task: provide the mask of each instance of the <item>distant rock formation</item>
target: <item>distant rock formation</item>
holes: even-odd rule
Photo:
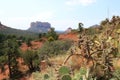
[[[31,22],[30,27],[28,30],[32,32],[36,32],[39,33],[42,32],[40,33],[46,32],[51,28],[51,24],[47,22],[43,22],[37,21],[35,22]]]
[[[70,27],[64,32],[66,33],[70,33],[72,30],[72,28]]]

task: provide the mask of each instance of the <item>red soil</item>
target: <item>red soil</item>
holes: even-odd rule
[[[61,34],[59,35],[59,39],[61,40],[70,39],[68,40],[78,41],[78,38],[76,33],[70,33],[66,34]]]
[[[29,49],[37,49],[41,48],[41,47],[43,44],[43,42],[37,41],[33,41],[31,42],[32,46],[28,47],[26,43],[23,43],[21,47],[19,48],[23,51],[25,51]]]
[[[6,64],[4,68],[5,68],[5,72],[2,73],[0,68],[0,80],[5,79],[3,78],[8,78],[8,72],[9,74],[8,66]]]

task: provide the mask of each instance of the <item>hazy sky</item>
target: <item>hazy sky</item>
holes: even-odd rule
[[[69,27],[73,28],[77,28],[78,26],[78,22],[82,22],[84,25],[84,27],[87,27],[95,24],[99,24],[101,20],[105,19],[105,18],[113,16],[111,15],[116,15],[120,16],[120,0],[0,0],[0,19],[1,23],[2,23],[10,27],[16,28],[19,29],[26,29],[30,27],[30,23],[32,22],[39,21],[46,22],[50,22],[52,26],[53,27],[57,30],[65,30]],[[109,16],[108,14],[109,11]]]

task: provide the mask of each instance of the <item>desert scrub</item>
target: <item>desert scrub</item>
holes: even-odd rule
[[[61,41],[63,40],[57,40],[59,41],[45,42],[44,45],[40,48],[39,53],[39,55],[42,56],[46,55],[47,56],[52,57],[57,55],[64,54],[68,51],[72,44],[70,43],[73,43],[69,40]]]
[[[62,66],[61,68],[60,66],[59,73],[61,75],[69,74],[70,73],[70,69],[68,67],[64,66]]]
[[[43,72],[40,72],[36,71],[38,72],[33,72],[32,77],[33,75],[33,80],[56,80],[56,78],[54,74],[55,74],[54,69],[52,68],[48,68],[47,70]]]
[[[120,68],[118,68],[113,72],[113,76],[115,76],[111,79],[109,80],[120,80]]]
[[[83,67],[81,67],[79,71],[75,71],[75,75],[73,76],[72,80],[83,80],[83,76],[85,76],[87,72],[87,69]]]
[[[50,78],[48,74],[44,74],[44,80],[46,80]]]

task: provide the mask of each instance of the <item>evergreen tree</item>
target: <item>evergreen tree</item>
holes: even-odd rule
[[[40,62],[39,57],[36,51],[31,50],[27,50],[23,55],[22,53],[22,56],[26,65],[28,66],[30,72],[33,72],[39,70],[39,64]]]
[[[58,38],[58,34],[56,33],[54,28],[51,28],[46,35],[48,39],[51,37],[55,40],[59,39]]]
[[[80,23],[78,24],[79,32],[81,32],[83,31],[83,23]]]
[[[7,61],[7,63],[9,70],[9,78],[13,80],[21,74],[18,74],[19,70],[18,72],[18,61],[16,59],[20,56],[20,52],[18,48],[19,48],[18,45],[17,40],[15,39],[6,39],[8,40],[4,41],[3,45],[4,43],[3,47],[4,45],[4,55],[3,56],[8,58],[4,61]],[[3,61],[3,63],[4,63],[4,62]],[[16,75],[16,76],[15,77],[15,75]]]

